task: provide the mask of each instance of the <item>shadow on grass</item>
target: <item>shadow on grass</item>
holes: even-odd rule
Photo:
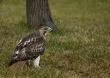
[[[3,1],[4,0],[0,0],[0,5]]]

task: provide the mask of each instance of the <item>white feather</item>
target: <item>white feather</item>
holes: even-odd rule
[[[39,67],[40,60],[40,56],[38,56],[33,62],[35,67]]]
[[[30,43],[30,39],[27,41],[25,41],[24,45],[28,45],[26,44]]]
[[[15,54],[19,54],[19,51],[16,51]]]

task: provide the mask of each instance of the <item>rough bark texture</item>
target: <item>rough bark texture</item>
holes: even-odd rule
[[[28,25],[32,26],[36,26],[34,27],[39,28],[41,26],[48,26],[54,29],[53,30],[57,29],[56,28],[56,27],[51,17],[50,9],[48,4],[48,0],[26,0],[26,4],[27,16],[27,21]]]

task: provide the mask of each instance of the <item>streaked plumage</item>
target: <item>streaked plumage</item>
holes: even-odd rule
[[[51,28],[49,27],[45,27],[41,28],[35,32],[30,34],[26,36],[22,39],[20,41],[16,47],[13,55],[10,63],[8,64],[11,65],[17,62],[21,61],[32,60],[38,58],[39,58],[39,56],[43,54],[45,50],[46,42],[45,44],[46,40],[45,42],[45,36],[46,32],[51,30]]]

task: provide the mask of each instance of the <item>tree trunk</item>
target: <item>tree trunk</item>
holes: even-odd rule
[[[48,4],[48,0],[26,0],[26,4],[27,18],[27,22],[29,26],[36,26],[34,27],[39,28],[41,26],[48,26],[52,28],[54,31],[56,28],[56,27],[51,17],[50,9]]]

